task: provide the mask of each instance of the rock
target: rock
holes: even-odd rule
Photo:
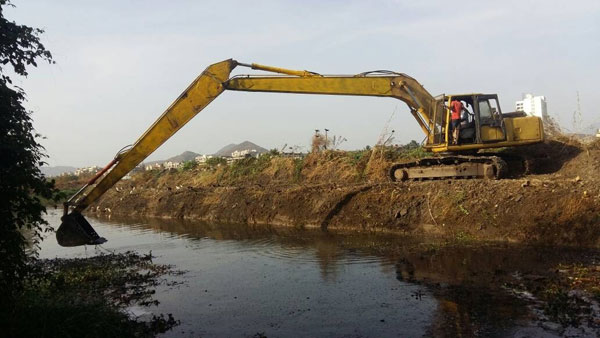
[[[541,325],[541,327],[547,330],[557,332],[557,333],[561,331],[562,329],[562,328],[561,324],[552,322],[542,322]]]

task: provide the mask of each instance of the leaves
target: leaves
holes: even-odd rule
[[[0,290],[11,290],[2,301],[10,301],[11,295],[19,291],[24,276],[27,272],[27,262],[29,258],[26,249],[29,242],[34,244],[40,241],[40,232],[48,225],[41,215],[46,211],[39,197],[52,200],[56,193],[52,182],[47,181],[38,166],[45,156],[43,152],[44,148],[36,141],[38,136],[33,127],[31,113],[24,108],[25,94],[21,88],[12,85],[12,81],[6,73],[11,69],[17,75],[28,76],[27,66],[37,66],[36,59],[52,63],[52,57],[38,39],[43,30],[17,24],[4,18],[3,6],[13,6],[6,0],[0,0],[0,154],[0,231]],[[23,234],[28,236],[27,242]]]

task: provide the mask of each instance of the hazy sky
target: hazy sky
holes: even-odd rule
[[[207,65],[229,58],[295,69],[305,69],[327,74],[353,74],[376,69],[388,69],[412,75],[433,94],[474,92],[499,93],[503,111],[514,111],[514,102],[527,92],[547,97],[549,113],[571,129],[578,90],[584,125],[600,122],[599,95],[600,61],[600,1],[370,1],[108,1],[13,1],[17,8],[6,9],[6,17],[19,23],[46,29],[41,39],[55,57],[56,65],[43,65],[17,84],[26,90],[37,130],[47,138],[42,141],[49,155],[49,164],[81,166],[107,163],[121,147],[133,143]],[[342,135],[348,140],[341,148],[354,149],[374,144],[390,116],[396,110],[392,123],[398,143],[424,139],[422,133],[403,102],[388,98],[376,98],[225,92],[149,158],[162,159],[189,150],[201,153],[212,153],[224,145],[250,140],[266,148],[279,148],[285,144],[307,147],[314,129],[329,128],[332,135]],[[246,68],[238,68],[236,73],[249,73]]]

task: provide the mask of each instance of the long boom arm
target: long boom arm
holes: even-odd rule
[[[205,69],[136,142],[131,148],[118,154],[113,161],[65,203],[65,217],[68,217],[69,207],[73,207],[72,214],[78,214],[99,198],[118,181],[140,163],[225,90],[256,92],[273,92],[336,95],[350,95],[399,98],[408,105],[411,112],[426,135],[431,135],[431,131],[434,127],[433,122],[437,107],[435,99],[414,79],[404,74],[385,71],[368,72],[355,75],[322,75],[307,71],[299,71],[254,64],[244,64],[230,59],[212,65]],[[237,65],[284,75],[270,76],[257,76],[243,75],[229,78],[232,71]],[[63,216],[63,224],[66,222]]]

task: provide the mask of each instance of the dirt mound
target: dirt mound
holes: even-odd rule
[[[544,143],[503,150],[503,154],[517,155],[527,160],[529,177],[536,177],[539,175],[544,175],[558,179],[565,178],[573,178],[577,177],[600,181],[600,139],[588,144],[583,143],[577,139],[556,133],[554,137],[547,139]]]
[[[600,180],[600,139],[590,143],[586,144],[576,139],[567,137],[563,135],[545,142],[540,146],[541,152],[546,154],[545,166],[541,166],[542,170],[538,173],[555,173],[560,176],[588,178],[596,181]]]

